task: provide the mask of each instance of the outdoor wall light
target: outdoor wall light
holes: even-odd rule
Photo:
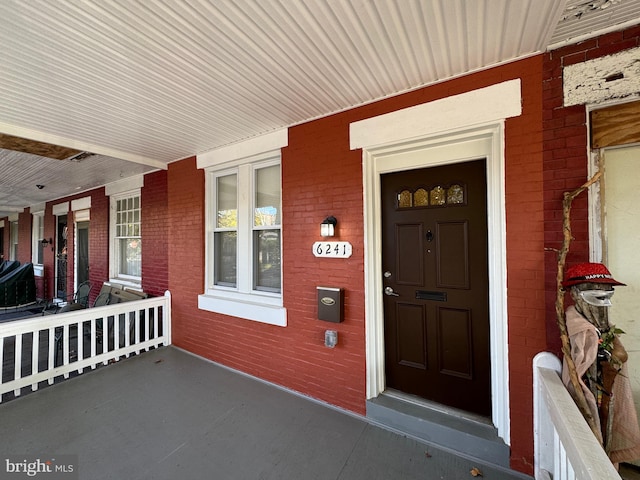
[[[334,236],[335,232],[335,227],[337,223],[337,219],[333,216],[329,216],[325,218],[321,224],[321,236],[326,237],[330,237]]]
[[[48,241],[45,237],[45,239],[43,239],[39,242],[41,243],[43,247],[47,245],[48,244],[53,244],[53,242],[52,238],[49,238]]]

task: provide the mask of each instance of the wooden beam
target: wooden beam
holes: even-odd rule
[[[81,153],[82,151],[61,146],[9,135],[0,133],[0,148],[10,150],[22,152],[45,157],[62,160]]]

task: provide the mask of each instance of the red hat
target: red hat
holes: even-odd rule
[[[623,286],[627,286],[623,283],[619,282],[614,279],[606,266],[600,263],[579,263],[568,268],[565,275],[565,280],[561,283],[564,288],[583,283],[599,283]]]

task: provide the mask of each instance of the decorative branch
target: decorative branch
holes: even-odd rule
[[[556,281],[557,285],[556,310],[557,321],[560,332],[563,353],[574,390],[574,398],[580,411],[583,415],[596,438],[600,438],[600,432],[593,416],[589,408],[583,391],[580,385],[574,361],[571,355],[571,347],[566,325],[564,301],[564,292],[562,285],[566,260],[572,238],[570,220],[570,214],[573,200],[597,181],[599,180],[602,174],[600,170],[584,184],[577,189],[571,192],[565,192],[563,202],[563,241],[562,248],[557,251],[558,264]]]

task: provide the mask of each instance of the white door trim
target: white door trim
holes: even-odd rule
[[[514,80],[489,89],[483,89],[456,97],[453,105],[445,99],[351,124],[351,149],[363,148],[364,225],[365,229],[365,302],[366,378],[367,398],[374,398],[385,390],[383,295],[381,255],[381,203],[380,175],[386,173],[486,158],[487,172],[487,198],[491,372],[492,420],[505,444],[510,444],[510,426],[506,247],[504,128],[504,119],[521,114],[520,81]],[[440,118],[439,128],[424,126],[424,119]],[[398,129],[398,120],[408,125],[423,125],[422,129]],[[492,105],[491,113],[493,120],[486,118],[487,105]],[[458,110],[462,104],[466,106],[465,116],[461,117]],[[484,121],[482,125],[478,124],[479,115]],[[499,103],[503,108],[492,108]],[[481,91],[487,95],[477,95]]]
[[[381,250],[382,242],[380,197],[381,193],[381,175],[385,173],[436,166],[486,158],[487,174],[487,195],[489,298],[491,365],[492,420],[501,438],[509,444],[509,400],[506,289],[506,247],[504,201],[504,179],[503,132],[502,124],[483,129],[431,141],[424,141],[363,151],[365,206],[365,294],[367,380],[367,398],[377,397],[385,388],[383,296]]]

